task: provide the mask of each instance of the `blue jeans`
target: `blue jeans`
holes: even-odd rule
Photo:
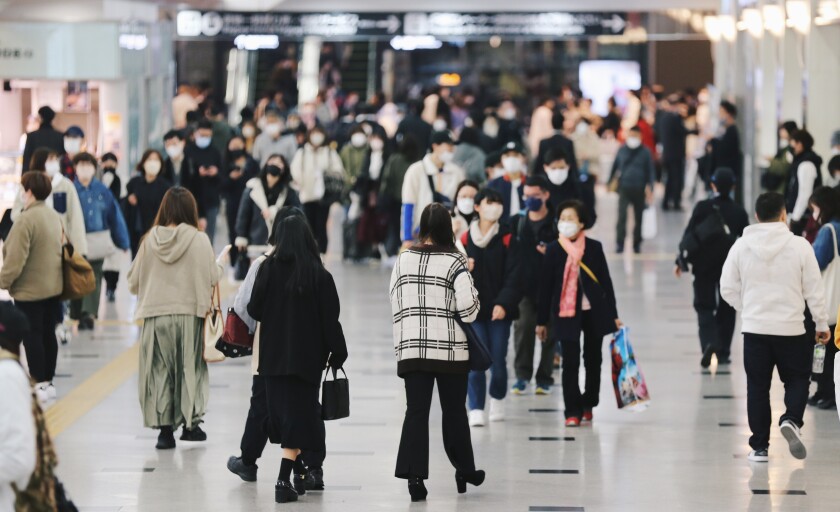
[[[215,241],[215,236],[216,228],[219,212],[219,207],[208,207],[205,211],[207,225],[205,231],[209,238],[212,246]]]
[[[490,369],[491,375],[489,393],[492,398],[500,400],[506,397],[508,379],[506,361],[511,325],[511,321],[507,320],[497,321],[477,321],[472,324],[477,334],[487,345],[492,357],[493,363]],[[471,371],[469,375],[468,388],[468,406],[470,410],[484,410],[487,392],[486,372]]]

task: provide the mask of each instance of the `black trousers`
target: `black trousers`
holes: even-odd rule
[[[701,351],[705,351],[707,346],[712,346],[719,360],[730,358],[731,345],[736,323],[736,312],[729,304],[724,301],[720,295],[719,278],[714,276],[696,275],[693,282],[694,294],[694,308],[698,317],[698,327]]]
[[[326,204],[319,201],[315,201],[302,204],[304,213],[316,239],[321,254],[325,254],[327,250],[328,237],[327,236],[327,225],[331,204]]]
[[[789,420],[801,428],[803,424],[803,417],[807,402],[814,342],[807,335],[795,336],[775,336],[744,333],[744,362],[747,378],[747,404],[749,424],[752,433],[749,442],[754,451],[769,448],[770,431],[772,420],[770,398],[770,389],[774,367],[778,369],[779,376],[785,387],[784,401],[786,409],[778,423]]]
[[[387,208],[388,224],[385,245],[386,251],[388,256],[396,256],[399,252],[401,244],[400,236],[401,218],[401,203],[392,199],[393,204],[389,204]]]
[[[633,234],[633,241],[634,247],[640,246],[642,239],[642,218],[643,212],[646,206],[645,188],[637,189],[620,188],[619,191],[619,208],[617,225],[616,230],[616,239],[618,246],[623,248],[627,229],[627,212],[628,206],[632,206],[634,214],[634,218],[635,222]]]
[[[404,376],[407,402],[407,406],[397,460],[395,474],[397,478],[407,479],[413,477],[427,479],[429,472],[429,417],[435,381],[437,381],[439,397],[442,411],[442,428],[444,448],[450,461],[457,471],[471,473],[475,471],[475,464],[465,404],[467,394],[468,374],[448,374],[421,372],[412,372]]]
[[[106,283],[106,289],[109,291],[115,291],[118,285],[119,279],[119,271],[104,271],[103,276]]]
[[[15,306],[25,314],[30,324],[30,331],[23,339],[24,346],[30,374],[37,383],[50,382],[54,379],[57,361],[58,347],[55,332],[57,313],[62,306],[56,297],[37,301],[28,302],[24,301],[15,301]]]
[[[537,341],[535,333],[536,323],[536,305],[533,299],[526,297],[519,303],[519,319],[514,322],[514,333],[515,351],[514,368],[517,379],[529,382],[534,374],[534,354]],[[541,354],[536,373],[536,385],[541,386],[550,386],[554,384],[553,374],[553,364],[557,340],[549,333],[545,341],[541,343]]]
[[[252,392],[248,414],[240,445],[243,462],[249,465],[254,464],[261,456],[268,441],[267,424],[269,416],[266,395],[266,387],[265,378],[254,374],[252,382]],[[310,468],[321,468],[327,454],[325,450],[304,450],[301,455],[305,465]],[[324,422],[320,421],[320,434],[325,440],[325,429]]]
[[[235,244],[236,234],[236,222],[239,206],[241,199],[237,197],[234,202],[230,197],[226,201],[226,218],[228,233],[229,243],[231,247],[229,254],[229,259],[231,267],[235,267],[238,261],[239,249]]]
[[[835,387],[834,376],[835,356],[838,350],[833,341],[835,332],[837,325],[829,326],[832,334],[831,341],[826,346],[824,369],[822,374],[816,374],[814,379],[818,385],[815,395],[820,399],[831,400],[835,400]]]
[[[682,193],[684,186],[686,161],[683,159],[676,161],[667,161],[663,162],[663,166],[666,173],[666,180],[664,200],[663,202],[666,207],[672,204],[676,209],[681,206]]]
[[[594,318],[591,312],[583,311],[582,316],[583,348],[582,352],[580,339],[568,340],[561,340],[562,354],[562,381],[566,418],[574,417],[580,418],[585,410],[591,410],[599,404],[602,358],[602,345],[603,337],[596,334]],[[584,391],[580,392],[579,377],[581,361],[581,351],[583,356],[583,363],[586,374]]]

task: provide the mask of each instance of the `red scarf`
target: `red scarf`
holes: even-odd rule
[[[585,232],[580,232],[576,240],[572,240],[563,236],[559,236],[559,243],[568,255],[564,271],[563,285],[561,292],[559,308],[559,318],[571,318],[575,316],[577,312],[577,297],[580,269],[580,263],[584,254],[585,246]]]

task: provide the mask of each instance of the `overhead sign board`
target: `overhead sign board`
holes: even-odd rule
[[[627,21],[627,13],[574,13],[556,12],[534,13],[448,13],[444,12],[424,13],[268,13],[183,10],[178,13],[176,23],[178,39],[209,39],[232,40],[241,35],[275,35],[282,38],[295,39],[311,36],[339,39],[392,38],[398,36],[434,36],[439,38],[482,39],[496,35],[500,36],[534,38],[575,37],[623,34]]]

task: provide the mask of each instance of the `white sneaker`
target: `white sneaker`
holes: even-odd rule
[[[49,394],[48,389],[49,383],[39,383],[34,386],[34,391],[37,399],[39,403],[42,407],[48,403],[49,399]]]
[[[802,441],[800,429],[794,423],[789,420],[786,420],[781,424],[780,429],[782,434],[788,443],[791,454],[797,459],[804,460],[807,454],[806,449]]]
[[[767,448],[762,450],[751,450],[748,456],[748,460],[752,462],[757,462],[764,463],[768,462],[769,458]]]
[[[492,422],[499,422],[505,420],[505,412],[504,401],[491,398],[490,400],[489,419]]]
[[[484,415],[484,411],[480,409],[476,409],[474,410],[470,410],[468,414],[468,421],[470,427],[483,427],[485,424]]]
[[[57,391],[53,383],[51,381],[46,388],[47,395],[50,400],[55,400],[57,397]]]
[[[72,329],[63,323],[56,324],[55,333],[57,341],[62,345],[68,344],[72,339]]]

